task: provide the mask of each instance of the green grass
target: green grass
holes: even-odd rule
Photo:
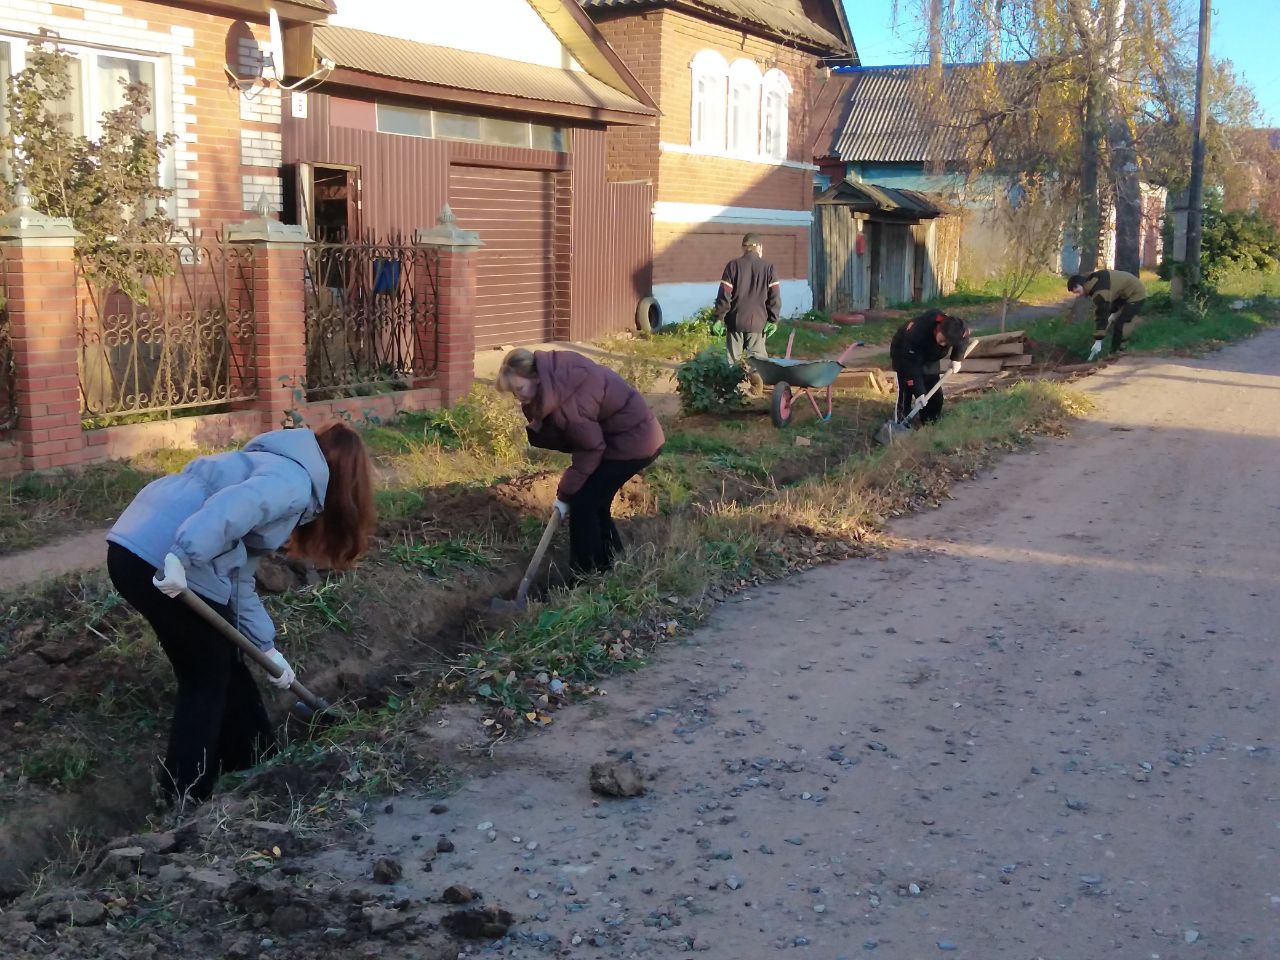
[[[1226,292],[1221,289],[1200,302],[1192,300],[1177,305],[1170,299],[1168,282],[1144,277],[1148,292],[1146,304],[1138,322],[1126,332],[1127,348],[1132,353],[1179,353],[1198,352],[1251,336],[1280,322],[1280,304],[1257,300],[1273,290],[1280,292],[1280,274],[1253,274],[1234,277]],[[1094,335],[1093,312],[1087,309],[1079,321],[1073,323],[1067,315],[1047,318],[1023,326],[1029,337],[1038,344],[1060,348],[1073,358],[1082,361],[1087,357]],[[1243,310],[1233,310],[1230,305],[1238,298],[1252,300]]]
[[[77,741],[55,740],[42,747],[23,755],[20,762],[22,774],[37,783],[68,789],[89,775],[95,763],[94,750],[87,744]]]
[[[932,308],[942,309],[990,305],[998,306],[1002,299],[997,280],[989,280],[975,287],[960,282],[953,293],[922,303],[894,303],[893,308],[911,311],[922,311]],[[1065,289],[1065,279],[1057,273],[1047,272],[1035,278],[1018,302],[1022,304],[1045,304],[1060,301],[1068,295]]]
[[[405,567],[423,572],[434,577],[440,577],[447,571],[463,567],[492,567],[499,559],[485,549],[484,545],[473,541],[453,539],[431,544],[406,542],[394,544],[388,552],[390,558]]]

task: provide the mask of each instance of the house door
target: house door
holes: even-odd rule
[[[461,228],[478,231],[483,245],[476,254],[477,288],[475,306],[475,328],[477,349],[542,342],[552,338],[554,260],[553,243],[554,209],[551,175],[547,172],[455,166],[450,171],[449,201]]]
[[[312,239],[325,243],[343,243],[358,239],[361,235],[362,183],[359,167],[310,163],[297,163],[293,201],[295,214],[291,219],[305,228]]]
[[[869,271],[868,281],[869,301],[870,307],[874,309],[882,308],[884,304],[880,301],[880,286],[882,262],[882,224],[877,221],[869,221],[864,224],[864,229],[868,230],[868,239],[867,243]]]

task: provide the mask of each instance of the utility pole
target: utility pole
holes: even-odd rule
[[[1211,13],[1211,0],[1200,0],[1199,39],[1193,149],[1188,202],[1185,267],[1188,288],[1197,289],[1201,282],[1201,258],[1204,194],[1203,186],[1205,155],[1205,139],[1207,127],[1207,90]]]

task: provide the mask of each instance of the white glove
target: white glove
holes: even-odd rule
[[[950,372],[953,374],[959,373],[961,369],[962,365],[962,361],[958,360],[951,360],[951,368]]]
[[[280,676],[271,678],[269,682],[278,689],[288,689],[296,678],[296,673],[277,648],[273,647],[265,652],[267,657],[281,672]]]
[[[171,598],[178,598],[187,587],[187,580],[185,570],[179,558],[173,552],[165,555],[163,574],[153,577],[153,585],[164,594]]]
[[[1094,361],[1100,356],[1102,349],[1103,341],[1100,339],[1094,341],[1088,356],[1088,361]]]
[[[553,506],[559,512],[562,520],[569,518],[570,509],[570,505],[559,499],[555,499]]]
[[[910,415],[916,415],[928,404],[924,394],[922,394],[913,401],[910,411]]]

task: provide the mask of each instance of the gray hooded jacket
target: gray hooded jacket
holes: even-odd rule
[[[253,439],[241,451],[198,457],[177,474],[158,479],[145,487],[119,517],[106,538],[160,569],[167,553],[173,552],[185,566],[189,587],[204,598],[233,607],[238,628],[264,650],[274,646],[275,628],[256,593],[254,576],[260,557],[281,548],[297,525],[311,521],[323,508],[329,477],[328,467],[312,431],[304,429],[270,431]]]

